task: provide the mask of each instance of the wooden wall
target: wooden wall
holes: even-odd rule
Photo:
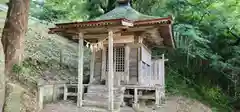
[[[140,59],[139,62],[140,60],[138,67],[139,65],[139,84],[144,85],[149,85],[151,82],[151,60],[152,62],[151,58],[151,54],[150,50],[146,47],[147,46],[141,45],[140,49],[142,49],[139,51],[142,51],[138,54],[140,55]]]
[[[129,36],[123,36],[118,38],[121,39],[117,41],[116,39],[117,37],[115,38],[116,42],[114,42],[114,46],[124,46],[126,43],[129,47],[130,51],[129,56],[129,78],[125,77],[120,78],[123,80],[127,80],[128,84],[138,84],[139,82],[139,78],[143,75],[140,73],[147,73],[151,71],[147,71],[139,72],[139,70],[142,70],[138,67],[143,67],[138,63],[141,61],[146,63],[151,66],[151,52],[149,52],[149,49],[145,48],[147,47],[142,45],[137,41],[134,42],[134,38],[135,40],[139,40],[139,36],[135,39],[133,35]],[[107,75],[106,71],[103,71],[101,70],[106,68],[106,54],[107,55],[109,54],[104,53],[103,55],[102,51],[103,50],[96,52],[96,56],[94,70],[94,79],[98,81],[105,80],[105,78]],[[124,73],[122,74],[128,76],[126,71],[121,73]],[[107,44],[105,47],[107,48]],[[104,52],[106,52],[105,49]],[[124,42],[125,44],[123,44]],[[103,58],[104,56],[105,58]],[[118,73],[117,75],[119,75]],[[126,41],[127,40],[129,41]],[[144,80],[144,77],[143,78]]]
[[[141,47],[141,60],[145,63],[149,65],[151,65],[151,52],[147,49],[149,48],[146,48],[143,44]]]
[[[95,68],[94,73],[94,78],[96,81],[100,81],[101,79],[101,74],[102,60],[102,51],[101,50],[96,52],[95,65],[94,70]]]
[[[129,63],[129,84],[136,84],[138,81],[138,48],[130,48],[130,52]]]
[[[129,84],[136,84],[138,81],[138,50],[139,48],[134,47],[130,47],[129,60]],[[94,73],[94,79],[99,82],[101,80],[105,79],[106,73],[104,74],[102,74],[102,55],[102,51],[99,51],[97,52],[96,53],[95,65],[94,70],[95,68]],[[106,66],[104,63],[103,65]]]

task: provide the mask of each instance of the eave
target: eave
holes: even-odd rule
[[[57,34],[65,37],[68,36],[68,37],[72,35],[73,36],[80,32],[82,32],[88,34],[93,32],[91,31],[98,30],[99,33],[99,28],[101,33],[106,33],[107,35],[107,31],[110,29],[118,29],[120,32],[122,28],[123,29],[127,29],[142,28],[152,26],[150,27],[155,27],[160,29],[161,37],[162,37],[167,40],[166,41],[167,44],[166,45],[174,47],[174,45],[171,28],[172,22],[172,18],[170,17],[166,17],[168,18],[160,18],[147,20],[131,21],[127,19],[123,18],[118,19],[102,20],[94,21],[80,22],[64,23],[56,24],[56,27],[52,28],[49,28],[49,33],[52,34]],[[72,38],[73,40],[75,39],[73,38]],[[162,29],[162,33],[161,31]]]

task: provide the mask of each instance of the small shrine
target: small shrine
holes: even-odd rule
[[[173,21],[171,16],[164,18],[145,15],[138,12],[130,6],[130,0],[118,0],[118,6],[111,11],[90,21],[65,23],[56,24],[56,27],[48,29],[50,34],[55,34],[74,40],[78,40],[79,45],[78,76],[78,81],[77,86],[78,90],[77,95],[77,106],[81,108],[94,106],[97,107],[105,108],[109,111],[116,111],[120,110],[122,106],[127,104],[126,99],[130,99],[127,101],[133,101],[133,106],[139,106],[140,100],[145,98],[155,100],[156,107],[161,103],[161,99],[165,97],[165,75],[164,64],[166,60],[163,54],[161,59],[152,59],[152,47],[175,48],[172,32],[172,25]],[[90,78],[89,84],[83,84],[83,64],[84,48],[87,47],[91,49]],[[153,97],[143,97],[147,92],[145,91],[153,92]],[[87,92],[83,91],[86,86]]]

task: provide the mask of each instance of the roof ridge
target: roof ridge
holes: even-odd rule
[[[107,13],[102,15],[98,17],[93,19],[94,20],[103,20],[114,19],[125,18],[132,21],[136,21],[150,19],[160,18],[161,17],[154,16],[150,16],[142,13],[136,10],[129,5],[124,5],[126,6],[122,6],[116,7],[112,10],[108,12]]]

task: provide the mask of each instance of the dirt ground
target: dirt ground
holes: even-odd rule
[[[204,105],[197,101],[182,97],[169,97],[166,101],[164,105],[163,105],[158,109],[154,110],[146,107],[139,109],[141,110],[136,110],[134,111],[132,108],[128,107],[124,107],[121,111],[121,112],[212,112],[210,108]],[[47,104],[43,110],[40,112],[84,112],[84,110],[79,109],[75,106],[77,105],[70,102],[57,102],[59,103],[51,104]]]

